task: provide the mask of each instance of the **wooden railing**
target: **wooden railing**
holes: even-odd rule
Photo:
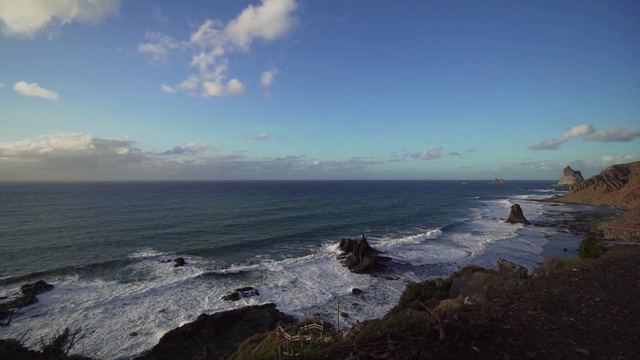
[[[297,328],[295,335],[290,333],[291,330],[287,331],[278,323],[278,328],[280,332],[287,341],[287,350],[283,350],[280,348],[279,355],[294,356],[300,355],[300,352],[296,353],[293,349],[291,342],[299,343],[303,341],[307,341],[322,340],[324,331],[324,323],[319,324],[315,322]]]

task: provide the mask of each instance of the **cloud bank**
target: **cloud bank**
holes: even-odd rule
[[[424,160],[431,160],[442,157],[442,148],[438,147],[438,148],[429,147],[429,148],[421,152],[409,154],[408,156],[412,158],[418,158]]]
[[[585,124],[574,126],[565,131],[562,136],[556,139],[552,139],[544,141],[538,144],[529,146],[529,149],[536,150],[554,150],[558,149],[560,145],[566,142],[570,139],[593,133],[595,131],[592,125]]]
[[[584,141],[611,142],[628,142],[640,137],[640,131],[634,131],[627,128],[613,128],[603,129],[596,132],[593,126],[588,124],[582,124],[567,129],[560,138],[547,140],[537,144],[529,146],[529,149],[534,150],[555,150],[559,149],[560,145],[574,138],[584,137]]]
[[[96,23],[108,16],[117,13],[121,3],[120,0],[24,0],[15,1],[2,0],[0,4],[0,30],[4,35],[21,38],[29,38],[33,37],[43,30],[50,30],[73,22],[88,23]]]
[[[287,34],[296,22],[294,15],[297,5],[295,0],[263,0],[259,6],[250,5],[235,18],[226,23],[218,20],[208,19],[195,31],[191,33],[188,39],[179,41],[165,34],[157,32],[147,32],[145,36],[146,42],[138,43],[138,51],[147,55],[151,64],[166,62],[172,51],[181,51],[190,54],[191,58],[188,66],[195,70],[186,79],[176,85],[162,84],[161,89],[167,93],[187,92],[204,97],[232,95],[243,95],[246,91],[246,86],[237,78],[226,80],[230,54],[234,52],[248,52],[255,41],[260,40],[267,42],[273,41]],[[266,89],[273,81],[276,72],[271,70],[262,74],[261,83]]]
[[[37,83],[28,83],[24,81],[20,81],[15,84],[13,88],[16,92],[22,95],[35,97],[39,97],[51,100],[56,100],[59,98],[58,94],[54,91],[46,89],[42,87]]]

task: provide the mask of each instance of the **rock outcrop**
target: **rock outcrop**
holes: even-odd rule
[[[507,220],[504,222],[514,224],[519,223],[527,225],[528,225],[532,224],[524,217],[522,209],[519,204],[513,204],[511,207],[511,211],[509,216]]]
[[[498,257],[497,261],[498,269],[498,273],[501,275],[515,278],[526,279],[528,276],[528,270],[524,267],[520,265],[514,263]]]
[[[236,289],[234,291],[222,296],[220,300],[227,301],[237,301],[241,299],[242,298],[246,298],[260,295],[259,291],[256,289],[252,287],[246,287],[242,288]]]
[[[563,175],[560,180],[558,184],[559,185],[565,185],[570,187],[568,188],[572,188],[576,185],[584,180],[584,179],[580,171],[576,171],[570,168],[572,167],[568,166],[566,167],[565,167],[563,171]]]
[[[138,358],[139,360],[152,359],[225,359],[235,352],[245,340],[252,336],[276,329],[278,322],[285,324],[294,323],[295,319],[280,312],[273,303],[256,306],[250,306],[208,315],[203,313],[194,321],[167,332],[151,350]]]
[[[52,290],[54,286],[42,280],[35,281],[37,282],[22,285],[20,289],[22,296],[10,300],[6,302],[0,303],[0,324],[5,325],[9,324],[14,314],[24,307],[36,303],[38,300],[36,295]]]
[[[347,253],[351,253],[345,260],[343,264],[353,272],[362,274],[382,270],[383,268],[381,263],[384,259],[379,256],[380,251],[373,249],[368,243],[368,242],[363,234],[360,241],[349,239],[342,239],[339,245],[340,250]]]

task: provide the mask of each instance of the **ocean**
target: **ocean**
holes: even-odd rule
[[[500,257],[533,269],[548,255],[575,257],[582,234],[574,234],[561,226],[547,226],[559,219],[569,219],[574,211],[587,211],[591,208],[534,201],[564,193],[550,181],[508,181],[500,186],[484,181],[232,181],[220,182],[25,183],[0,183],[0,297],[14,298],[22,284],[44,279],[56,288],[38,296],[38,302],[21,310],[8,326],[0,327],[0,338],[22,338],[28,346],[36,348],[63,328],[81,329],[81,337],[73,352],[100,359],[127,359],[153,347],[165,332],[196,319],[202,313],[212,313],[252,304],[275,302],[281,311],[302,319],[314,314],[334,323],[337,304],[348,316],[339,321],[344,330],[357,321],[380,317],[395,305],[407,283],[448,275],[468,263],[492,268]],[[386,272],[370,275],[352,274],[337,261],[337,245],[342,237],[358,239],[364,234],[371,245],[392,259]],[[535,226],[504,224],[514,203],[520,204],[525,215]],[[258,290],[259,295],[232,302],[219,299],[234,289],[249,286]],[[178,268],[166,260],[184,257],[186,265]],[[362,295],[352,295],[352,288],[362,289]]]

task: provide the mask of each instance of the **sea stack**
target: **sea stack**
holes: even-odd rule
[[[563,171],[563,175],[560,180],[558,184],[559,185],[566,185],[570,188],[583,181],[584,179],[580,171],[574,171],[570,166],[566,166]]]
[[[519,204],[515,204],[511,206],[511,211],[506,223],[516,224],[519,223],[527,225],[528,225],[532,224],[524,217],[522,209]]]

